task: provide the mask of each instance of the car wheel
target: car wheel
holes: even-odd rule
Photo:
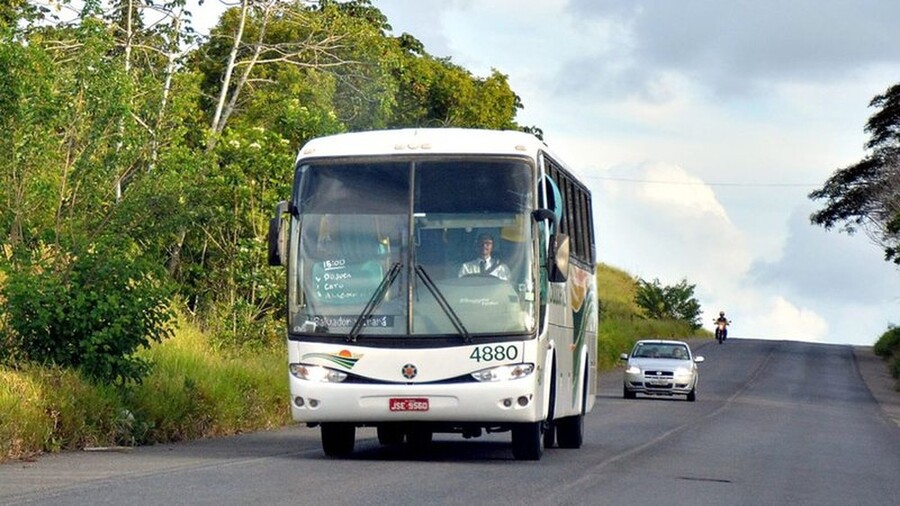
[[[696,387],[694,387],[687,395],[687,401],[692,402],[696,401]]]
[[[623,398],[626,399],[635,399],[636,397],[636,393],[627,389],[627,387],[623,387]]]

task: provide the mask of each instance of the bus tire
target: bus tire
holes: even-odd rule
[[[381,445],[389,446],[402,444],[404,441],[405,434],[401,426],[391,424],[382,424],[377,426],[377,436],[378,440]]]
[[[537,422],[524,423],[516,424],[512,429],[512,446],[513,454],[516,460],[530,460],[535,461],[541,459],[543,452],[543,438],[542,429],[544,424],[541,420]]]
[[[553,365],[551,373],[551,380],[549,398],[547,423],[543,433],[543,439],[544,448],[552,448],[556,443],[556,423],[554,419],[555,414],[556,390],[556,376],[555,355],[553,358]]]
[[[559,419],[556,421],[557,429],[557,440],[559,448],[570,449],[576,449],[581,447],[583,442],[583,434],[584,414],[579,414]]]
[[[556,421],[558,447],[566,449],[576,449],[581,447],[583,443],[584,417],[587,401],[587,395],[589,395],[588,382],[588,374],[585,370],[584,375],[581,409],[579,414],[563,418]]]
[[[411,428],[406,433],[407,444],[413,449],[419,451],[426,449],[432,443],[433,437],[433,433],[431,430],[420,428]]]
[[[548,423],[543,433],[543,442],[544,448],[552,448],[556,443],[556,435],[557,431],[556,422],[549,422]]]
[[[347,423],[321,423],[321,437],[323,450],[326,456],[333,457],[344,457],[353,453],[355,442],[355,426]]]

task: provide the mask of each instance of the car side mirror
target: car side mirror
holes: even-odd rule
[[[619,358],[621,359],[619,360],[623,360],[627,361],[628,359],[629,358],[627,353],[622,353]]]
[[[701,363],[705,361],[705,358],[702,356],[698,356],[694,357],[694,362],[697,363]]]

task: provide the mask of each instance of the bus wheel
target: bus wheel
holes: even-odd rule
[[[583,431],[584,415],[580,414],[563,418],[556,421],[557,429],[557,440],[559,448],[573,449],[581,448],[583,441]]]
[[[332,457],[343,457],[352,454],[355,442],[355,426],[347,423],[321,423],[321,433],[322,445],[325,455]]]
[[[589,394],[588,383],[589,374],[585,370],[584,377],[581,410],[578,415],[566,417],[556,421],[558,447],[568,449],[576,449],[581,447],[583,443],[584,419],[584,414],[586,410],[587,398]]]
[[[512,448],[515,459],[520,460],[540,460],[543,453],[543,436],[542,432],[543,422],[540,421],[536,422],[516,424],[512,429]]]
[[[403,443],[405,434],[401,427],[391,424],[377,425],[377,437],[380,444],[385,445],[398,445]]]
[[[543,436],[543,442],[544,448],[552,448],[556,444],[556,440],[557,428],[555,422],[550,422],[544,431]]]
[[[409,446],[413,449],[418,450],[422,450],[432,443],[433,436],[433,432],[430,430],[418,428],[411,428],[406,433],[406,439]]]

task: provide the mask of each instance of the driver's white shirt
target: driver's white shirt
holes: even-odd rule
[[[458,276],[472,275],[485,273],[503,280],[509,280],[510,274],[509,268],[497,259],[491,258],[484,259],[480,258],[462,264]],[[486,263],[482,268],[482,262]]]

